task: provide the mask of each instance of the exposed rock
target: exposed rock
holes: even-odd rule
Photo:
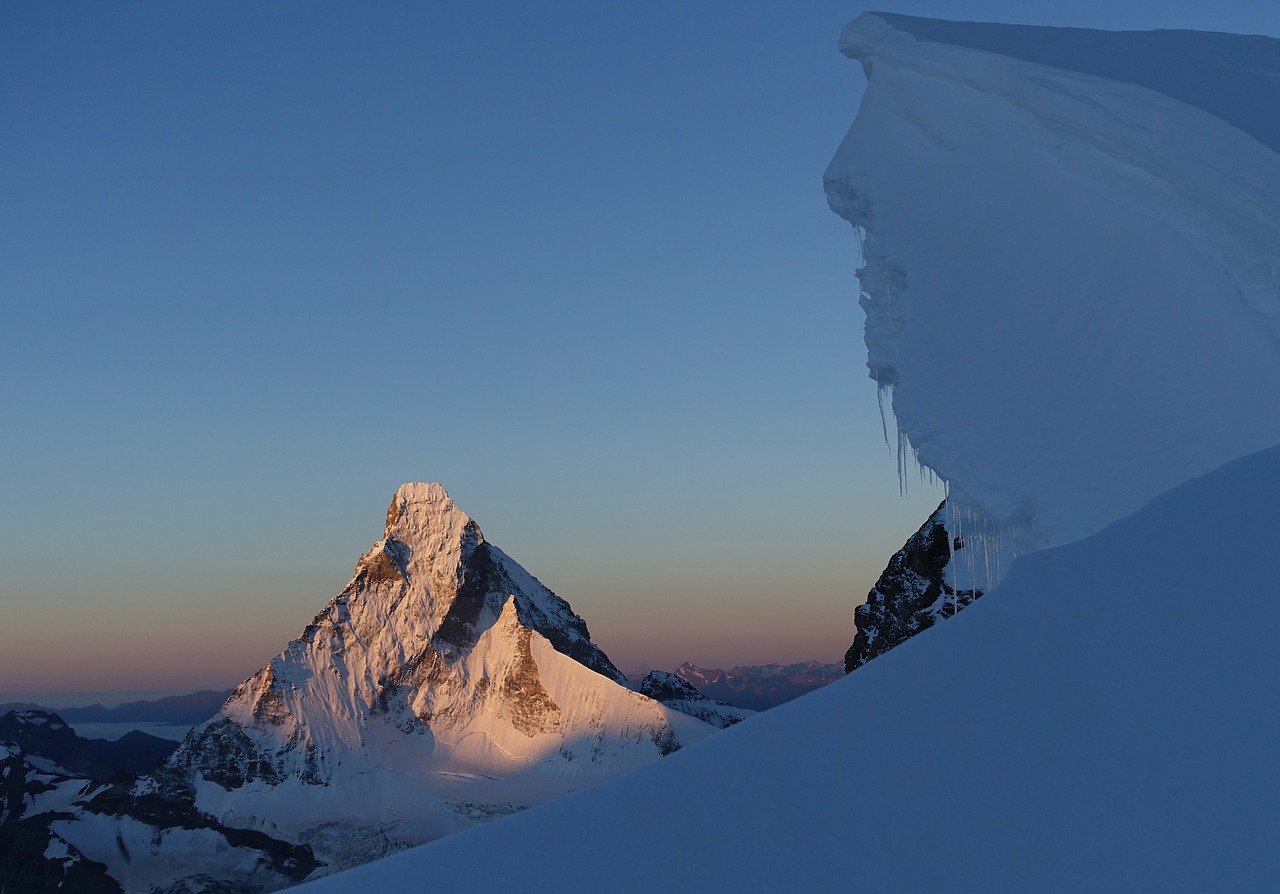
[[[73,773],[90,779],[107,780],[123,768],[136,774],[149,772],[177,748],[176,743],[137,731],[132,732],[117,741],[84,738],[77,735],[59,714],[43,710],[9,711],[0,718],[0,739],[14,742],[26,753],[50,759]]]
[[[961,537],[951,537],[946,528],[946,503],[945,499],[920,528],[891,559],[864,603],[855,609],[856,637],[845,657],[845,671],[849,672],[967,606],[983,594],[979,588],[957,590],[947,581],[949,570],[956,554],[966,547]]]
[[[690,683],[673,673],[653,669],[642,680],[638,689],[639,693],[712,725],[724,728],[737,723],[756,712],[750,710],[737,708],[727,703],[711,699]]]
[[[309,848],[282,842],[260,831],[229,828],[195,808],[192,789],[179,783],[165,788],[152,781],[139,783],[130,763],[149,769],[158,762],[148,754],[158,746],[166,756],[177,744],[136,732],[115,743],[78,737],[55,713],[25,710],[0,719],[4,737],[17,740],[0,743],[0,892],[74,891],[101,894],[125,891],[107,863],[151,858],[167,849],[192,862],[194,869],[221,860],[223,872],[203,872],[200,879],[175,878],[157,890],[232,891],[250,894],[298,882],[319,867]],[[183,833],[202,834],[213,846],[209,855],[188,854],[183,844],[168,844]],[[71,837],[90,841],[106,852],[88,853],[65,836],[71,829],[80,833]]]
[[[526,628],[517,631],[516,640],[517,648],[515,661],[509,666],[500,683],[498,689],[506,704],[508,713],[514,726],[528,737],[541,733],[557,733],[561,731],[561,711],[542,684],[539,675],[539,669],[532,656],[530,646],[531,631]]]
[[[642,680],[638,689],[641,694],[662,702],[682,700],[693,701],[712,701],[694,686],[673,673],[652,669]]]

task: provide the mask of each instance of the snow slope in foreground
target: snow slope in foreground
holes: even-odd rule
[[[1277,446],[1179,487],[1091,538],[1020,559],[999,588],[945,624],[927,631],[842,680],[616,781],[308,886],[307,892],[411,891],[477,884],[496,891],[523,885],[563,891],[726,890],[1009,891],[1280,891],[1280,717],[1275,710],[1280,606],[1268,558],[1274,555],[1280,452]]]

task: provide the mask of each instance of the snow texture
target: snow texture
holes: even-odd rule
[[[190,877],[195,868],[207,878],[231,885],[246,885],[248,890],[274,890],[288,884],[288,879],[272,870],[269,863],[256,850],[233,848],[221,833],[207,828],[190,829],[178,827],[159,828],[132,817],[83,812],[74,820],[57,820],[49,827],[65,847],[68,840],[85,858],[105,865],[110,876],[118,881],[126,892],[148,892],[182,877]]]
[[[893,413],[918,460],[949,484],[951,504],[1017,535],[1009,551],[1024,552],[1085,537],[1182,481],[1280,440],[1280,269],[1280,155],[1249,133],[1186,99],[1191,93],[1228,96],[1232,116],[1274,129],[1280,40],[1158,31],[1126,38],[1143,52],[1116,52],[1117,35],[1066,29],[1008,28],[1000,39],[1023,46],[1022,59],[971,48],[972,26],[866,14],[845,29],[840,46],[869,72],[869,84],[857,119],[825,175],[831,208],[861,229],[864,266],[860,271],[871,376],[892,393]],[[1160,78],[1145,77],[1141,65],[1149,57],[1169,58],[1202,41],[1215,49],[1234,48],[1263,70],[1252,72],[1257,91],[1234,90],[1241,72],[1223,55],[1218,66],[1169,68]],[[1030,61],[1063,58],[1065,41],[1076,71]]]
[[[1274,710],[1280,601],[1257,563],[1275,552],[1280,462],[1280,159],[1264,138],[1275,123],[1276,42],[1160,31],[1136,39],[1145,52],[1113,53],[1114,36],[1031,28],[1000,32],[1022,51],[977,47],[971,26],[864,14],[844,32],[843,45],[870,73],[862,111],[826,175],[832,208],[862,229],[869,365],[918,459],[945,479],[964,516],[1023,553],[979,602],[838,681],[621,779],[314,884],[314,893],[459,887],[516,888],[546,878],[560,891],[736,890],[1264,892],[1280,890],[1279,716]],[[1152,51],[1182,52],[1209,49],[1221,64],[1169,70],[1204,94],[1229,94],[1235,116],[1142,75]],[[636,856],[651,834],[699,845]],[[1067,39],[1074,71],[1047,51]],[[1255,68],[1230,69],[1235,47]]]

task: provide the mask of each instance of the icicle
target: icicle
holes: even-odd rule
[[[992,585],[991,560],[991,548],[990,537],[988,533],[984,532],[982,539],[983,556],[984,566],[984,575],[986,583],[986,590],[990,590]]]
[[[891,450],[887,429],[887,420],[884,399],[886,392],[891,393],[891,386],[882,382],[877,371],[874,377],[876,382],[877,392],[877,398],[885,446]]]
[[[976,530],[975,517],[972,508],[966,508],[966,527],[974,529],[972,534],[964,542],[969,588],[973,590],[976,579],[976,568],[974,542],[975,538],[980,537],[980,533]]]
[[[955,609],[955,604],[958,597],[958,582],[955,558],[955,549],[957,518],[954,503],[952,502],[949,482],[944,482],[944,501],[947,511],[945,526],[948,540],[949,561],[948,566],[951,575],[952,591],[953,613]]]
[[[907,483],[908,452],[910,448],[910,442],[905,432],[898,426],[897,467],[901,496],[906,497],[908,492]]]

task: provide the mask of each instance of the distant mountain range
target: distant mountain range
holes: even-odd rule
[[[133,723],[191,725],[202,722],[213,716],[234,690],[206,690],[148,701],[135,701],[108,708],[96,703],[90,706],[55,709],[33,703],[0,703],[0,715],[12,711],[35,711],[54,712],[67,723]]]
[[[694,686],[709,698],[754,711],[763,711],[822,687],[844,676],[844,667],[839,664],[826,664],[815,660],[790,664],[771,664],[735,667],[727,671],[717,668],[703,668],[687,661],[674,670],[676,675]]]

